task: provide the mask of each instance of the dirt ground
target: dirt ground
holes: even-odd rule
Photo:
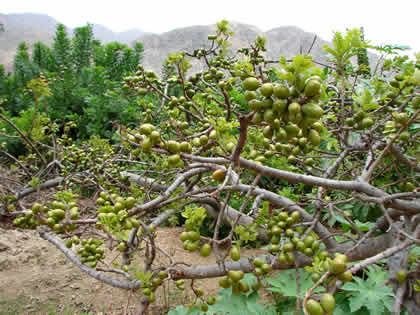
[[[0,314],[128,314],[134,314],[139,304],[139,294],[112,287],[92,278],[84,273],[51,244],[39,236],[36,231],[18,230],[0,228]],[[159,228],[157,234],[157,242],[161,248],[174,255],[176,261],[192,262],[196,265],[215,263],[214,257],[203,258],[197,252],[190,253],[183,250],[179,235],[183,230],[179,228]],[[151,314],[166,314],[168,305],[172,308],[179,304],[188,303],[191,293],[187,281],[184,292],[178,291],[173,284],[167,285],[163,294],[157,294],[158,298],[156,303],[151,309]],[[218,293],[218,278],[195,281],[207,293]],[[241,252],[243,257],[255,255],[259,251],[250,249]]]

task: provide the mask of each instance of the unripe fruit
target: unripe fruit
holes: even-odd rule
[[[215,140],[216,138],[217,140],[217,134],[216,130],[212,130],[209,135],[209,139]]]
[[[244,276],[244,272],[240,270],[229,270],[228,273],[229,278],[233,281],[235,282],[239,282]]]
[[[308,81],[305,87],[304,92],[305,96],[310,97],[317,95],[320,93],[320,88],[321,86],[319,81],[317,80],[312,80],[312,79]]]
[[[188,232],[185,231],[181,233],[180,236],[180,240],[183,242],[189,239],[189,235]]]
[[[201,137],[200,135],[200,143],[201,145],[205,145],[207,144],[209,139],[206,135],[202,135]]]
[[[267,273],[271,271],[271,266],[269,264],[265,263],[261,266],[262,271],[265,273]]]
[[[352,274],[350,270],[348,270],[344,272],[340,274],[339,274],[337,278],[341,281],[344,282],[348,282],[352,281]]]
[[[294,255],[290,252],[287,252],[286,254],[287,262],[290,264],[294,264],[295,260],[295,259]]]
[[[243,81],[243,85],[245,89],[246,90],[250,91],[254,91],[257,90],[260,85],[259,80],[253,77],[249,77]]]
[[[228,152],[232,152],[235,147],[235,144],[232,142],[228,142],[230,143],[226,144],[226,149]]]
[[[324,311],[320,304],[316,301],[313,299],[309,299],[306,304],[305,307],[305,308],[310,315],[323,315]]]
[[[117,250],[118,249],[120,251],[124,251],[126,247],[126,244],[123,242],[121,242],[118,246]]]
[[[237,246],[233,246],[230,251],[230,254],[233,261],[238,261],[240,258],[240,250]]]
[[[32,207],[32,210],[33,214],[36,214],[40,212],[42,205],[38,203],[34,203]]]
[[[151,293],[148,297],[148,299],[147,297],[149,303],[153,303],[156,299],[155,295],[152,291]]]
[[[217,169],[219,170],[214,171],[212,175],[213,180],[218,181],[220,181],[224,179],[225,175],[225,171],[221,169]]]
[[[288,110],[291,114],[295,115],[301,111],[301,107],[299,103],[294,102],[292,103],[288,106]]]
[[[407,275],[406,271],[401,269],[402,270],[400,270],[396,273],[396,277],[397,281],[401,284],[402,283],[406,280],[407,276]]]
[[[251,100],[256,99],[257,95],[256,92],[252,91],[246,91],[244,94],[244,95],[246,102],[250,102]]]
[[[162,282],[163,281],[159,278],[153,278],[152,281],[152,285],[156,287],[160,285]]]
[[[188,239],[194,241],[198,241],[200,238],[200,233],[196,231],[191,231],[187,232],[188,234]]]
[[[253,99],[248,102],[250,109],[254,111],[258,111],[261,110],[263,105],[261,101],[257,99]]]
[[[263,96],[268,97],[270,97],[273,93],[273,85],[270,83],[264,83],[260,88],[260,92]]]
[[[401,133],[399,137],[399,140],[403,142],[408,142],[411,136],[411,134],[407,131],[405,131]]]
[[[140,132],[145,135],[150,135],[151,133],[155,128],[153,125],[149,124],[144,124],[140,126]]]
[[[294,249],[294,245],[291,243],[285,243],[283,247],[283,249],[285,252],[289,252],[293,250]]]
[[[275,84],[273,87],[273,93],[277,98],[281,99],[285,99],[289,97],[290,93],[288,87],[282,84]]]
[[[328,313],[333,311],[335,307],[336,301],[335,303],[335,299],[333,295],[329,293],[325,293],[321,298],[321,305],[324,311]]]
[[[306,256],[310,257],[313,256],[313,250],[310,248],[305,248],[303,252]]]
[[[315,119],[319,119],[323,114],[323,110],[318,104],[312,103],[308,103],[301,106],[302,113],[303,112],[307,117]]]
[[[214,296],[208,296],[207,300],[206,301],[208,305],[214,305],[217,301],[216,297]]]
[[[414,73],[414,77],[416,81],[418,86],[420,86],[420,69],[416,69]]]
[[[265,262],[266,264],[265,260],[258,257],[256,257],[253,261],[253,265],[256,267],[261,267]]]
[[[203,257],[207,257],[209,256],[211,252],[211,248],[210,244],[207,243],[203,245],[200,250],[200,255]]]
[[[240,281],[239,283],[239,287],[242,293],[247,293],[249,291],[249,287],[248,283],[244,281]]]
[[[190,153],[192,150],[191,144],[185,141],[184,141],[180,143],[180,150],[181,152]]]
[[[175,154],[168,157],[168,162],[170,166],[175,166],[181,159],[179,155],[177,154]]]
[[[159,271],[158,276],[161,280],[165,279],[167,277],[167,273],[164,271]]]
[[[321,143],[320,142],[321,139],[319,134],[316,130],[312,129],[309,131],[308,138],[310,142],[313,146],[317,146]]]
[[[200,138],[194,138],[192,141],[192,143],[194,146],[195,147],[200,147],[201,145]]]
[[[208,305],[206,304],[202,304],[200,308],[202,310],[200,311],[207,312],[208,308]]]
[[[150,135],[150,137],[152,141],[152,143],[159,143],[160,141],[160,133],[157,131],[152,131]]]
[[[273,122],[275,118],[275,114],[273,110],[269,109],[267,109],[264,113],[263,118],[264,116],[264,121],[269,122],[267,123]]]
[[[287,264],[287,258],[285,254],[284,253],[280,253],[278,257],[278,260],[279,264]]]
[[[199,245],[199,241],[186,241],[187,245],[186,244],[186,249],[191,252],[193,252],[197,249]]]
[[[295,210],[297,211],[293,211],[290,216],[294,223],[299,221],[301,216],[299,211]]]
[[[273,110],[277,112],[278,114],[282,114],[287,109],[287,105],[286,101],[280,99],[273,102]]]
[[[341,261],[344,263],[347,263],[347,256],[343,254],[336,254],[336,257],[335,255],[334,260]]]
[[[349,117],[351,118],[347,118],[346,117],[345,122],[346,125],[352,127],[350,126],[354,126],[355,122],[353,119],[354,118]]]
[[[169,151],[175,153],[176,153],[180,151],[180,144],[177,142],[173,140],[169,140],[168,142],[167,140],[167,146]]]
[[[367,129],[373,126],[374,125],[374,121],[371,118],[367,117],[363,119],[361,125],[363,129]]]
[[[339,274],[343,272],[346,266],[346,261],[347,259],[345,255],[337,255],[332,261],[329,265],[329,271],[334,274]]]
[[[194,290],[196,291],[195,292],[196,296],[200,297],[204,295],[204,291],[202,289],[198,288]]]
[[[312,273],[312,274],[311,278],[314,283],[316,283],[321,277],[322,276],[318,273]]]

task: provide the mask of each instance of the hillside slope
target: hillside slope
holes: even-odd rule
[[[232,44],[230,48],[232,52],[236,52],[240,48],[248,46],[260,35],[267,37],[267,51],[266,56],[271,59],[277,60],[280,56],[290,57],[301,52],[306,53],[310,48],[315,35],[293,26],[287,26],[276,28],[266,32],[262,31],[255,26],[234,22],[230,24],[234,32],[234,36],[231,40]],[[207,39],[207,35],[216,33],[216,25],[208,25],[206,26],[194,26],[177,29],[158,35],[157,34],[145,35],[136,40],[143,42],[145,50],[143,63],[145,67],[160,73],[160,69],[163,61],[167,58],[168,53],[183,51],[191,52],[199,47],[209,47],[210,43]],[[323,55],[322,46],[328,42],[321,39],[317,38],[311,52],[315,59],[321,61],[325,59]],[[199,66],[194,64],[192,71],[198,70]]]

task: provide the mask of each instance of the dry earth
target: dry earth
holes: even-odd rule
[[[135,312],[139,303],[139,297],[137,293],[111,287],[85,274],[50,243],[39,236],[36,231],[16,230],[0,227],[0,314],[130,314]],[[169,253],[174,255],[176,261],[192,262],[196,265],[214,263],[214,257],[203,258],[197,253],[185,252],[182,248],[182,244],[178,237],[182,228],[160,228],[157,233],[157,243]],[[156,305],[151,309],[151,314],[167,314],[167,305],[173,307],[179,304],[188,302],[191,292],[187,282],[185,286],[186,290],[183,294],[171,284],[167,285],[164,294],[159,294]],[[208,293],[217,293],[218,287],[218,279],[210,279],[195,282]],[[259,251],[250,249],[244,251],[241,255],[246,256],[256,255]]]

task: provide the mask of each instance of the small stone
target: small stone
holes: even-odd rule
[[[4,251],[8,251],[6,250],[10,249],[10,246],[2,242],[0,242],[0,252]]]

